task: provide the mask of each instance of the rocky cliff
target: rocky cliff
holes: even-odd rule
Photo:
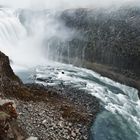
[[[61,17],[67,26],[78,31],[81,36],[81,38],[76,38],[69,42],[70,48],[71,48],[69,53],[70,57],[78,57],[79,59],[83,59],[89,62],[94,62],[105,65],[110,66],[114,68],[114,70],[121,72],[124,70],[129,71],[129,73],[127,76],[138,78],[140,78],[140,70],[139,72],[140,64],[140,26],[139,28],[140,20],[140,9],[138,8],[121,8],[118,10],[113,11],[105,10],[93,10],[83,9],[73,10],[75,11],[68,10],[64,12],[63,13]],[[77,53],[72,53],[74,52],[79,52]]]
[[[59,56],[64,58],[60,60],[64,62],[74,63],[74,64],[90,68],[100,73],[113,79],[128,85],[133,86],[140,89],[140,70],[139,72],[140,66],[140,25],[139,27],[140,21],[140,7],[123,7],[117,10],[99,9],[94,10],[92,9],[74,9],[66,10],[62,13],[61,18],[66,26],[72,30],[76,31],[75,37],[71,40],[60,44],[58,51]],[[55,50],[57,49],[52,48]]]

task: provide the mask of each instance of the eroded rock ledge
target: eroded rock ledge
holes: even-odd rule
[[[16,129],[17,135],[21,135],[24,139],[32,135],[42,140],[54,140],[58,139],[81,140],[88,139],[88,135],[90,126],[93,121],[96,117],[96,115],[99,111],[99,104],[96,98],[82,92],[82,90],[79,94],[76,90],[68,88],[66,94],[64,93],[66,90],[64,91],[60,89],[50,89],[52,88],[46,89],[45,87],[37,85],[24,85],[20,79],[16,76],[10,66],[9,60],[7,56],[0,52],[0,94],[3,99],[12,99],[16,103],[17,107],[17,111],[19,115],[17,120],[14,124],[14,129]],[[71,96],[69,95],[75,94],[75,96]],[[17,140],[17,136],[15,136],[15,140]],[[9,138],[4,138],[7,140]]]

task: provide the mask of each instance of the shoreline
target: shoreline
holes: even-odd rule
[[[67,139],[72,140],[87,140],[89,136],[89,130],[92,124],[100,110],[99,102],[96,98],[89,94],[86,94],[85,91],[81,91],[67,87],[45,87],[41,85],[33,84],[24,84],[14,73],[10,65],[9,60],[7,56],[0,52],[0,78],[1,76],[0,85],[0,94],[2,99],[8,99],[13,101],[16,105],[16,109],[18,114],[19,114],[18,119],[13,122],[14,126],[11,125],[12,129],[14,129],[18,135],[22,136],[25,139],[31,136],[37,137],[40,140],[47,140],[45,139],[54,140],[59,139],[63,140]],[[6,139],[8,140],[8,135]]]
[[[101,110],[101,106],[99,105],[99,101],[93,96],[89,94],[88,94],[84,91],[70,87],[70,86],[61,87],[57,86],[47,86],[47,87],[36,84],[26,84],[26,86],[31,88],[32,89],[36,88],[37,86],[37,89],[40,88],[46,91],[51,94],[51,98],[63,98],[61,102],[63,107],[62,106],[62,110],[64,110],[69,114],[65,114],[61,115],[65,118],[61,118],[64,122],[67,121],[75,126],[75,128],[82,132],[80,135],[81,135],[81,138],[75,137],[74,139],[80,140],[89,139],[90,135],[90,130],[97,116]],[[71,107],[74,106],[77,111],[78,112],[73,111],[71,112]],[[75,117],[78,118],[79,116],[80,120],[76,120]],[[76,126],[78,123],[79,127],[81,125],[80,129]],[[81,114],[85,114],[86,116],[86,118],[83,117],[85,116]],[[57,108],[59,108],[59,106],[57,103]],[[71,113],[74,113],[72,116],[71,117]],[[70,134],[71,139],[73,139]],[[64,104],[62,103],[64,100]],[[65,102],[64,99],[65,100],[67,101]],[[61,139],[63,139],[62,137]],[[68,111],[70,112],[67,112]],[[74,131],[74,128],[73,129]]]
[[[82,61],[84,60],[70,58],[69,61],[67,58],[63,58],[62,62],[67,63],[73,64],[75,66],[89,69],[94,71],[105,77],[109,78],[115,81],[120,83],[137,89],[138,90],[138,94],[140,98],[140,77],[134,75],[136,74],[134,73],[129,74],[129,71],[123,70],[119,70],[118,68],[105,65],[106,64],[101,64],[94,62],[93,63],[86,61]]]

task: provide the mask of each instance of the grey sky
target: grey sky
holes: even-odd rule
[[[140,6],[140,0],[0,0],[0,5],[6,5],[18,8],[45,8],[49,9],[56,8],[80,8],[78,7],[87,8],[104,7],[113,6],[111,5],[119,6],[124,4],[128,4],[129,3],[130,5],[134,5],[134,4],[138,5],[139,4]]]

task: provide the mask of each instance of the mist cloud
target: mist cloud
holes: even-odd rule
[[[100,7],[119,6],[127,4],[132,5],[140,5],[140,1],[138,0],[0,0],[0,5],[6,5],[11,7],[20,8],[26,8],[49,9],[64,8],[62,9],[73,8],[95,8]]]

